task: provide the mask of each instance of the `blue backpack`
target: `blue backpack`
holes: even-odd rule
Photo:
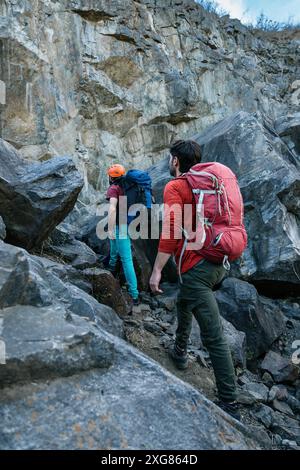
[[[137,204],[141,204],[150,210],[152,206],[152,182],[149,174],[145,171],[132,169],[127,172],[125,176],[121,178],[119,183],[123,189],[125,194],[127,197],[127,208],[129,209],[132,205]],[[134,219],[137,215],[133,216],[128,215],[128,222]]]

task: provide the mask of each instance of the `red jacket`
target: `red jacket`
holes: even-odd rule
[[[195,217],[195,206],[191,189],[185,179],[181,178],[173,179],[165,186],[164,195],[164,215],[162,233],[160,239],[158,251],[164,253],[173,254],[178,268],[178,265],[181,252],[184,241],[184,239],[181,227],[183,226],[184,216],[184,205],[189,204],[192,210],[192,220],[189,221],[194,229]],[[203,258],[198,252],[191,250],[186,250],[183,255],[181,267],[181,274],[189,270]],[[181,212],[182,217],[179,216]],[[171,208],[173,205],[173,211]]]

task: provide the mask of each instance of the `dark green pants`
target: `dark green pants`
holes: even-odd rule
[[[235,374],[231,354],[226,340],[224,336],[219,310],[212,288],[221,281],[225,274],[225,270],[222,265],[217,265],[202,259],[199,263],[182,275],[182,282],[179,293],[177,303],[177,309],[178,325],[176,333],[176,343],[180,347],[186,349],[191,331],[192,325],[192,316],[194,315],[199,325],[203,344],[209,352],[213,367],[219,396],[220,399],[226,401],[234,401],[236,398]]]

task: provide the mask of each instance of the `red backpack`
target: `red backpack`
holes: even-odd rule
[[[247,245],[247,234],[244,225],[244,208],[243,201],[239,186],[235,174],[226,166],[217,162],[209,162],[196,164],[185,174],[182,177],[186,179],[193,193],[196,206],[196,228],[195,232],[199,247],[198,251],[206,259],[215,263],[222,263],[226,269],[230,269],[229,261],[233,261],[241,256]],[[180,272],[181,260],[185,249],[188,249],[188,244],[191,239],[186,231],[185,234],[185,241],[179,263],[179,274]]]

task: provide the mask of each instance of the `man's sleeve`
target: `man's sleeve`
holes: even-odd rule
[[[183,202],[178,185],[171,182],[166,185],[164,192],[164,209],[162,233],[160,239],[158,251],[163,253],[174,254],[182,237]]]
[[[116,185],[111,185],[108,189],[106,195],[106,199],[109,200],[111,198],[116,198],[118,199],[120,195],[120,187]]]

